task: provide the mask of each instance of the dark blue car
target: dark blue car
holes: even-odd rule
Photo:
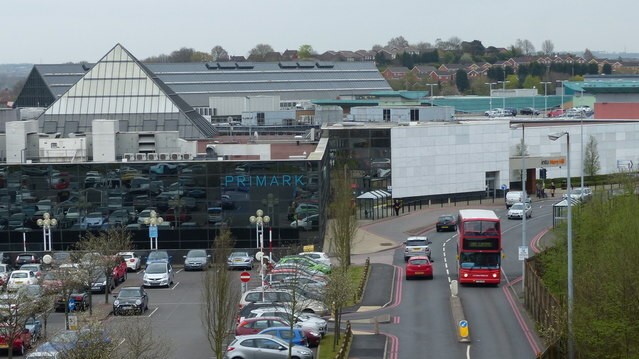
[[[295,345],[299,345],[309,347],[308,342],[306,336],[301,328],[293,328],[291,331],[291,327],[271,327],[263,330],[258,334],[266,334],[274,336],[279,338],[287,342],[291,343]]]

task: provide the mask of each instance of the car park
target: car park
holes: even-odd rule
[[[193,270],[205,270],[210,267],[210,261],[211,255],[207,254],[206,250],[200,249],[189,250],[186,256],[183,256],[184,260],[184,271]]]
[[[432,279],[433,277],[433,270],[431,262],[427,256],[416,256],[408,259],[405,270],[405,276],[406,280],[421,277]]]
[[[161,286],[170,287],[174,282],[174,273],[172,267],[169,263],[165,262],[155,262],[147,265],[147,266],[144,272],[143,281],[143,287],[156,287]]]
[[[238,268],[251,270],[254,264],[253,257],[247,252],[232,252],[227,259],[227,268],[232,269]]]
[[[228,346],[224,356],[225,359],[240,358],[255,358],[284,359],[289,358],[289,349],[291,352],[291,357],[301,359],[313,359],[314,355],[311,350],[303,346],[291,345],[281,339],[268,335],[258,334],[236,337]]]
[[[298,254],[298,255],[310,258],[317,262],[324,264],[327,266],[331,267],[332,263],[329,256],[326,253],[322,252],[302,252]]]
[[[272,327],[264,329],[257,334],[264,334],[271,335],[275,337],[279,338],[291,344],[304,346],[309,348],[309,344],[306,336],[301,328],[291,328],[288,326],[284,326],[280,327]]]
[[[446,230],[451,231],[456,231],[457,227],[456,220],[455,216],[450,214],[443,214],[445,215],[440,215],[436,223],[436,231],[439,232]]]
[[[431,256],[431,250],[429,246],[432,242],[425,236],[410,236],[404,243],[404,261],[407,262],[410,257],[417,256],[427,256],[430,260]]]
[[[113,315],[124,315],[128,313],[143,314],[148,308],[149,298],[147,293],[144,288],[140,286],[134,287],[124,287],[114,296],[113,309]]]
[[[532,216],[532,207],[530,203],[514,203],[510,208],[507,213],[508,219],[523,219],[524,214],[526,218],[531,218]]]

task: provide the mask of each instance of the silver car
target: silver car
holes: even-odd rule
[[[185,261],[184,264],[184,271],[193,270],[206,270],[210,265],[209,261],[212,255],[207,254],[206,250],[200,249],[189,250],[186,256],[183,257]]]
[[[248,252],[232,252],[227,260],[227,267],[230,269],[238,268],[251,270],[253,267],[253,259]]]
[[[274,336],[262,334],[249,335],[237,336],[229,345],[224,355],[225,359],[238,358],[278,358],[287,359],[288,355],[289,343]],[[314,359],[313,351],[303,346],[293,345],[291,349],[291,357],[302,359]]]
[[[406,263],[410,257],[417,256],[428,256],[431,260],[431,250],[429,246],[432,242],[425,236],[410,236],[404,243],[404,259]]]

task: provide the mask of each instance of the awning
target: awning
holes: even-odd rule
[[[371,191],[364,193],[361,195],[356,198],[358,199],[382,199],[391,197],[391,195],[389,192],[382,190],[374,190],[376,191]]]

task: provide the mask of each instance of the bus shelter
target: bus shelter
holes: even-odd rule
[[[359,210],[359,218],[374,219],[372,220],[383,218],[389,215],[391,195],[389,192],[382,190],[375,190],[364,193],[357,197],[357,203]]]
[[[559,202],[553,204],[553,227],[557,226],[567,219],[567,208],[568,202],[567,198]],[[579,205],[580,201],[575,198],[571,198],[571,206]]]

